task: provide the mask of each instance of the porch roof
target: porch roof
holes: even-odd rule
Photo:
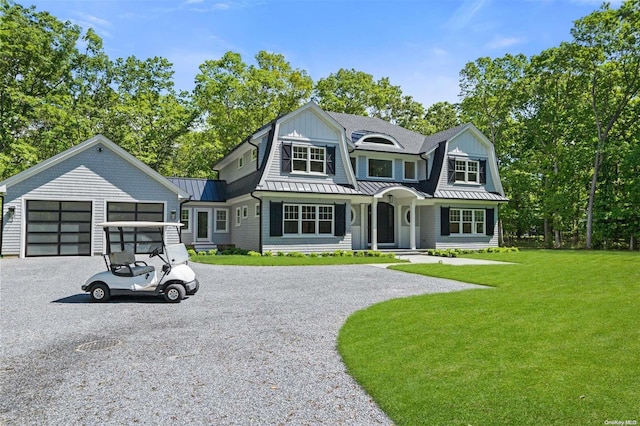
[[[382,190],[389,188],[398,187],[410,188],[410,189],[426,198],[433,198],[432,196],[422,191],[419,187],[419,183],[401,183],[397,182],[375,181],[358,180],[358,186],[361,194],[366,195],[370,195],[372,196],[378,193]]]
[[[169,177],[168,180],[181,189],[188,193],[191,197],[190,201],[225,202],[225,188],[226,184],[224,181],[220,181],[209,179],[185,178]]]
[[[361,193],[353,188],[349,185],[331,184],[333,183],[288,181],[270,180],[266,180],[263,186],[256,188],[256,190],[267,191],[287,192],[306,193],[336,194],[347,195],[360,195]]]

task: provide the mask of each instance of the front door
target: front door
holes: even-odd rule
[[[384,202],[377,202],[377,240],[378,244],[395,244],[395,231],[394,208],[391,204]],[[369,205],[368,212],[368,242],[371,243],[371,205]]]
[[[195,242],[206,242],[210,241],[210,210],[206,209],[201,210],[199,209],[195,209],[196,217]]]

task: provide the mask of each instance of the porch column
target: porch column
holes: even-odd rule
[[[367,245],[367,241],[366,232],[368,228],[367,223],[368,218],[366,212],[366,207],[365,203],[360,203],[360,224],[361,222],[360,230],[361,228],[360,237],[360,242],[359,247],[362,249],[366,249]]]
[[[416,204],[415,199],[411,199],[410,216],[410,246],[411,250],[416,250],[416,218],[417,220],[416,213]]]
[[[371,222],[371,249],[375,251],[379,248],[377,248],[377,206],[378,202],[376,198],[373,198],[372,207]]]

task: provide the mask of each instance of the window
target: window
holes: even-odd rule
[[[322,205],[291,205],[285,204],[283,214],[284,230],[284,234],[293,235],[329,235],[333,234],[334,206]]]
[[[256,204],[255,206],[254,215],[256,217],[260,217],[260,204]]]
[[[246,205],[242,207],[242,218],[247,218],[248,216],[248,205],[247,207]]]
[[[462,182],[479,183],[479,162],[474,160],[455,159],[455,182]]]
[[[239,169],[243,167],[244,163],[244,159],[243,156],[240,156],[238,159],[238,167]]]
[[[255,161],[257,158],[257,149],[255,148],[254,147],[251,151],[251,161]]]
[[[467,209],[455,209],[451,208],[449,212],[450,230],[450,234],[484,234],[485,228],[485,210]]]
[[[404,179],[407,180],[416,180],[416,162],[412,161],[405,161],[404,164]]]
[[[190,209],[183,208],[181,211],[180,221],[183,225],[182,231],[190,231]]]
[[[350,159],[352,170],[353,170],[355,175],[357,175],[357,161],[356,157],[350,157]]]
[[[226,209],[215,209],[215,223],[214,232],[219,233],[224,233],[228,232],[228,219],[227,221],[228,215]]]
[[[393,178],[393,160],[369,159],[368,170],[368,177],[374,177],[390,179]]]
[[[302,146],[294,146],[292,148],[292,171],[311,173],[325,173],[325,148],[320,147]]]
[[[236,226],[240,226],[241,222],[241,218],[242,218],[241,214],[242,214],[241,210],[239,207],[235,209],[235,214],[236,212],[235,219],[236,217],[235,224]]]

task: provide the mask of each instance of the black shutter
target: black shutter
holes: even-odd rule
[[[270,204],[270,236],[283,236],[283,203],[271,201]]]
[[[491,236],[493,236],[494,232],[495,218],[495,209],[491,208],[490,209],[486,209],[485,215],[486,221],[486,235]]]
[[[335,175],[335,146],[329,146],[327,147],[326,148],[326,169],[328,174],[331,175]]]
[[[455,181],[455,158],[449,156],[448,161],[448,183],[454,183]]]
[[[291,164],[291,144],[287,144],[283,143],[282,145],[281,166],[282,172],[291,172],[292,169]]]
[[[479,160],[479,171],[480,183],[482,184],[486,184],[486,160]]]
[[[344,236],[346,232],[346,204],[335,204],[335,236]]]
[[[450,208],[448,207],[441,207],[441,235],[446,236],[450,235],[450,227],[449,214]]]

